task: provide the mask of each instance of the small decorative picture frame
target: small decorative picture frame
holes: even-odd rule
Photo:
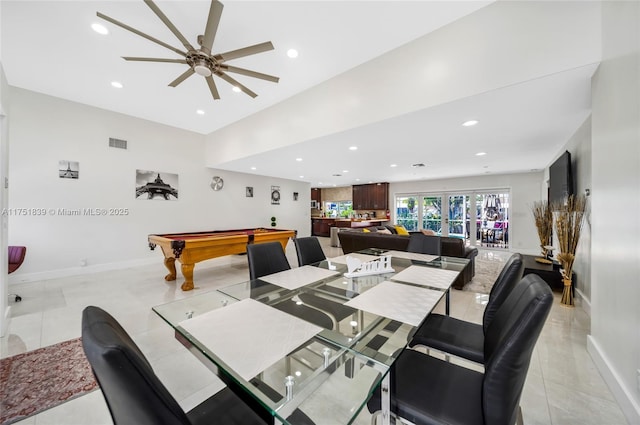
[[[246,197],[253,197],[253,187],[246,187]]]
[[[280,186],[271,186],[271,204],[274,205],[279,205],[280,203]]]
[[[299,196],[298,192],[293,192],[293,199],[294,201],[298,201],[298,194]]]

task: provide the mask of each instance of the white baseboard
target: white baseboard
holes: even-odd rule
[[[587,335],[587,349],[600,373],[610,389],[616,400],[620,406],[629,424],[640,424],[640,404],[633,398],[633,392],[628,389],[614,368],[612,368],[610,362],[605,354],[601,349],[599,345],[592,335]]]
[[[51,279],[95,273],[147,265],[156,264],[160,261],[158,258],[150,258],[146,259],[140,259],[114,263],[109,263],[99,264],[82,267],[76,267],[39,272],[11,275],[9,277],[9,284],[32,282]]]
[[[99,264],[81,267],[76,267],[29,273],[16,273],[9,275],[8,283],[13,284],[26,283],[59,278],[117,270],[135,267],[151,265],[158,265],[166,273],[163,263],[163,257],[154,257],[111,263]],[[228,255],[197,263],[196,268],[200,270],[221,266],[225,266],[238,263],[234,259],[235,255]],[[176,265],[178,274],[180,274],[180,264]]]

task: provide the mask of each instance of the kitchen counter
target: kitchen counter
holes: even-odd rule
[[[357,228],[374,226],[381,225],[389,220],[385,218],[381,218],[361,219],[355,218],[353,219],[336,219],[335,224],[338,227],[345,228]]]

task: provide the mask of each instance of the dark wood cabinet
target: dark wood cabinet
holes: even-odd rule
[[[356,185],[352,186],[352,202],[354,210],[388,210],[388,183],[375,183],[371,184]]]
[[[311,191],[311,201],[316,201],[319,206],[318,208],[320,208],[321,202],[322,201],[321,196],[321,189],[317,188],[312,188]]]
[[[312,219],[312,235],[315,236],[326,236],[326,237],[330,236],[330,228],[335,226],[335,219],[317,218],[319,219]]]

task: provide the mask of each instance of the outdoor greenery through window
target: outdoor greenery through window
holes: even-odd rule
[[[352,201],[334,201],[330,202],[325,202],[325,217],[342,218],[349,218],[353,216]]]
[[[509,195],[508,190],[474,191],[469,193],[453,194],[442,193],[436,194],[409,194],[395,196],[395,216],[396,224],[402,225],[409,231],[430,230],[439,235],[465,239],[467,244],[474,245],[508,248],[509,220]]]

